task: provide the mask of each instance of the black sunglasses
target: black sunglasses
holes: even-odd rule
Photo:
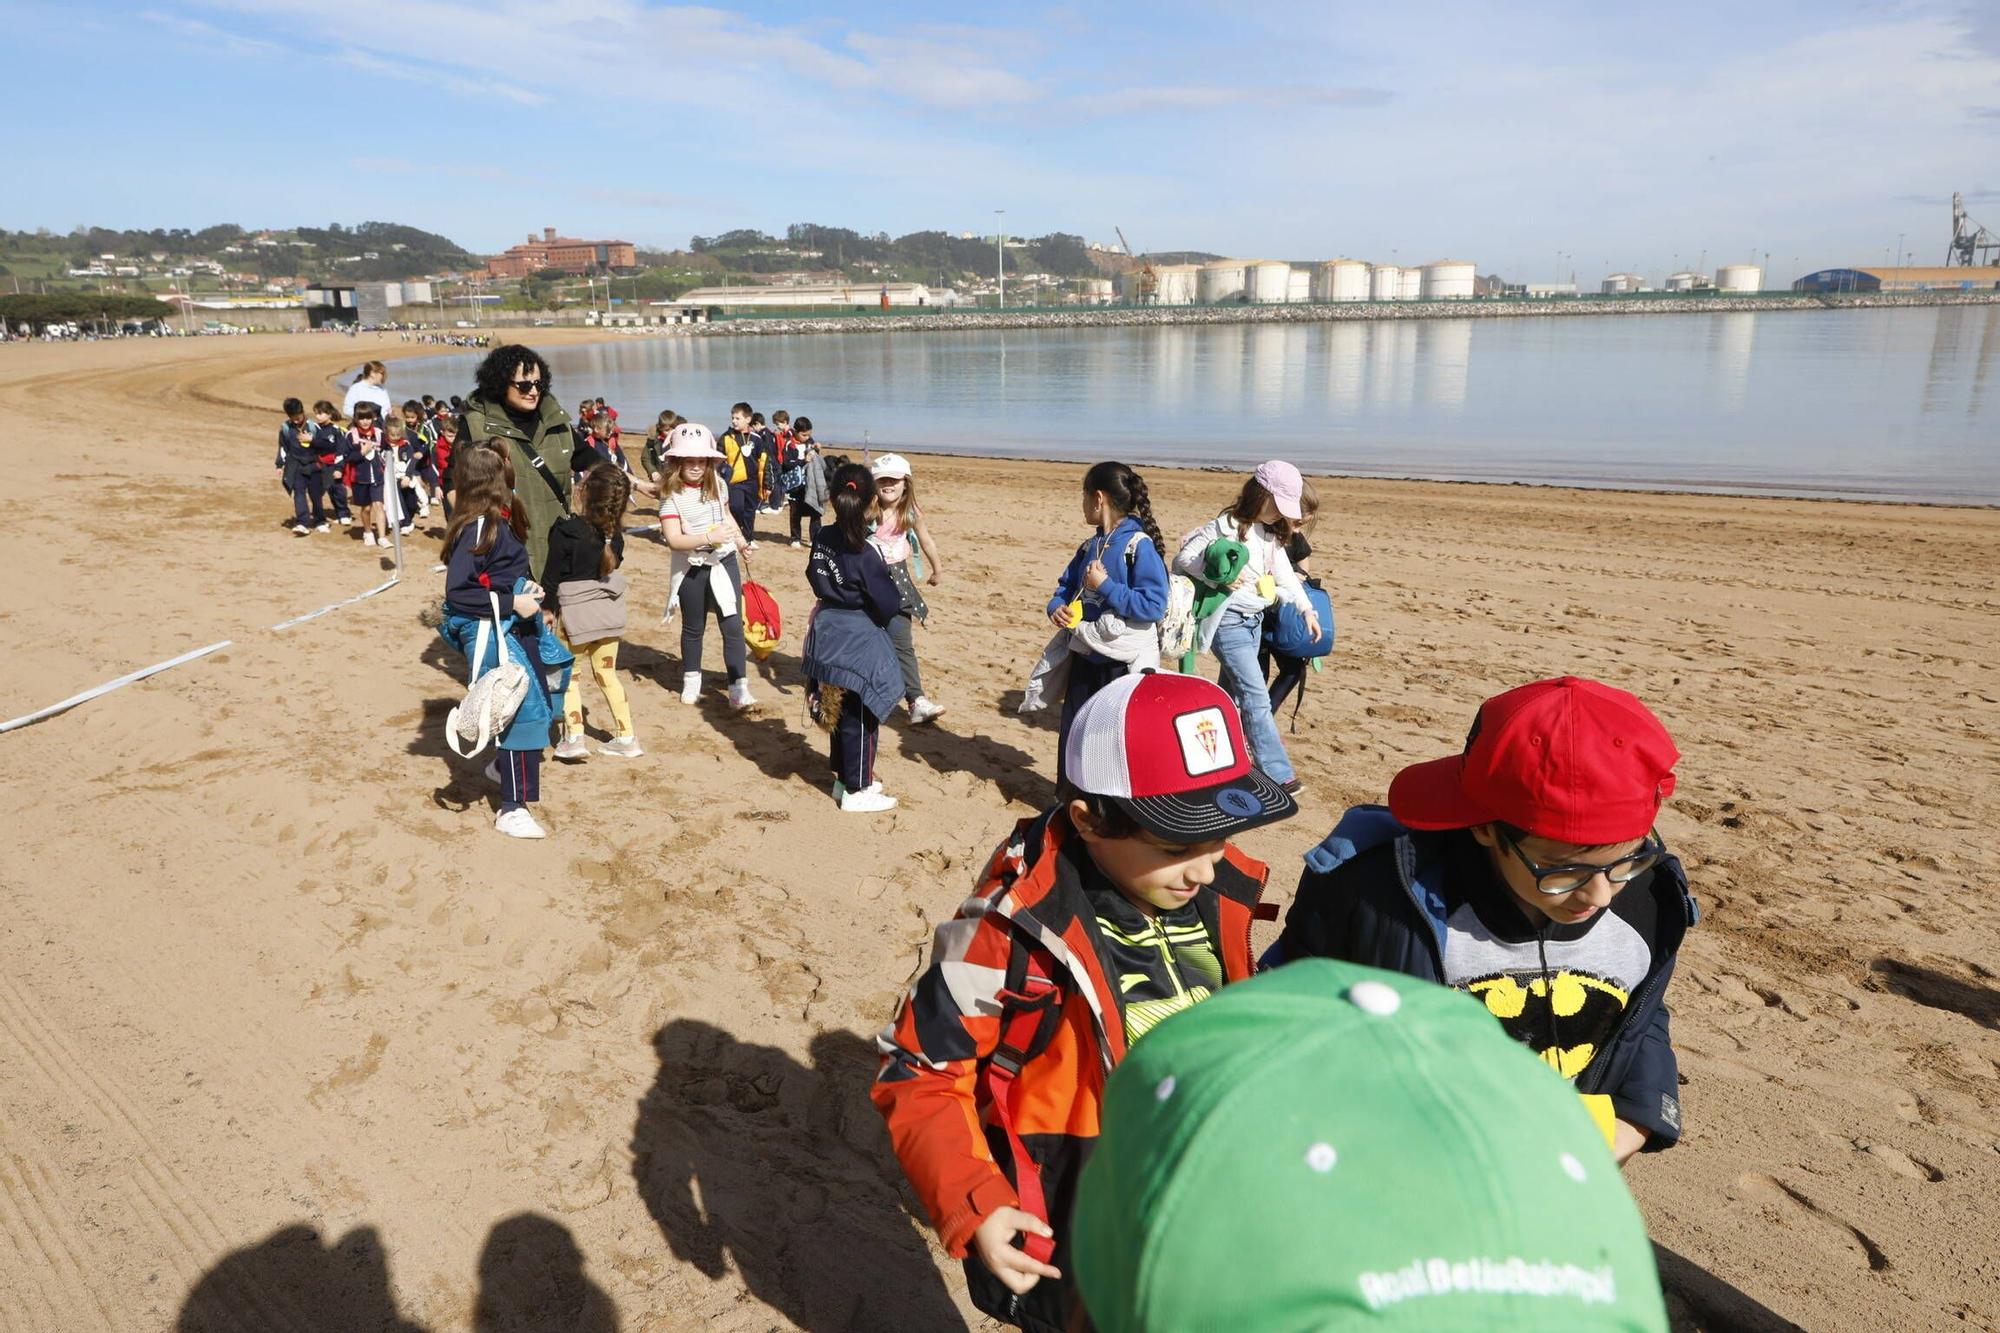
[[[543,387],[542,381],[538,379],[530,380],[509,380],[509,387],[522,394],[537,393],[541,392]]]
[[[1666,850],[1656,831],[1650,831],[1641,846],[1632,852],[1609,863],[1569,863],[1543,867],[1527,856],[1514,836],[1504,828],[1496,825],[1495,833],[1507,848],[1534,877],[1537,890],[1546,895],[1560,895],[1582,888],[1600,873],[1613,884],[1625,884],[1637,878],[1659,862]]]

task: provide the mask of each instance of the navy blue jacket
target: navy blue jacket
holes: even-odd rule
[[[500,523],[492,548],[484,555],[475,554],[477,524],[469,524],[462,529],[446,559],[446,608],[455,614],[490,620],[492,612],[488,597],[489,588],[497,597],[501,616],[513,615],[513,594],[521,579],[532,579],[527,548],[506,523]]]
[[[823,527],[812,546],[807,572],[809,584],[821,603],[830,608],[865,611],[877,626],[886,626],[901,609],[900,592],[877,550],[865,542],[859,552],[851,550],[837,527]]]
[[[1400,824],[1384,806],[1350,807],[1331,833],[1304,856],[1307,866],[1281,936],[1260,962],[1267,968],[1298,957],[1319,956],[1341,959],[1442,983],[1447,910],[1444,877],[1450,872],[1444,834],[1413,831]],[[1613,1038],[1573,1080],[1579,1093],[1609,1095],[1617,1116],[1648,1131],[1647,1151],[1671,1147],[1681,1136],[1678,1066],[1670,1038],[1665,994],[1681,941],[1700,915],[1679,860],[1669,854],[1650,874],[1651,891],[1681,909],[1662,912],[1663,931],[1653,943],[1653,966],[1636,991]],[[1387,845],[1387,855],[1364,855]]]
[[[1101,548],[1108,579],[1095,591],[1095,598],[1086,597],[1085,620],[1095,620],[1107,609],[1129,624],[1157,623],[1166,615],[1169,595],[1169,579],[1163,556],[1146,537],[1139,520],[1128,516],[1103,537],[1093,536],[1082,543],[1064,571],[1045,610],[1052,612],[1085,594],[1084,573]]]

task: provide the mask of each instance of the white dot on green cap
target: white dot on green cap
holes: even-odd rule
[[[1321,1141],[1310,1146],[1305,1156],[1306,1163],[1313,1170],[1323,1174],[1329,1172],[1337,1162],[1337,1152],[1331,1144]]]
[[[1155,1096],[1158,1101],[1163,1102],[1169,1099],[1177,1088],[1175,1076],[1169,1075],[1160,1080],[1155,1089]]]
[[[1357,982],[1347,990],[1346,998],[1365,1012],[1377,1016],[1388,1016],[1397,1012],[1401,1003],[1401,996],[1395,989],[1385,983],[1371,980]]]
[[[1564,1152],[1559,1159],[1561,1167],[1570,1178],[1579,1183],[1585,1182],[1588,1177],[1588,1172],[1581,1162],[1573,1155]]]

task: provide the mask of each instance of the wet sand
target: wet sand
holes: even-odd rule
[[[397,589],[282,633],[263,628],[382,581],[381,561],[349,534],[295,538],[270,466],[279,398],[320,396],[337,370],[429,348],[301,336],[0,349],[0,431],[14,485],[0,504],[0,719],[222,637],[234,647],[0,740],[0,1062],[0,1326],[32,1329],[416,1327],[933,1328],[970,1316],[956,1272],[928,1243],[865,1095],[871,1037],[994,842],[1051,794],[1054,731],[1010,708],[1044,634],[1042,593],[1080,537],[1074,466],[918,456],[918,477],[946,565],[920,645],[929,691],[951,710],[934,730],[886,729],[880,775],[905,804],[889,818],[841,817],[826,797],[823,738],[803,720],[797,638],[810,602],[795,553],[766,544],[752,567],[784,605],[787,640],[756,676],[759,715],[678,704],[678,636],[656,623],[667,563],[658,546],[634,542],[635,627],[623,656],[646,758],[546,767],[543,844],[515,844],[490,830],[492,791],[441,743],[460,665],[416,619],[435,592],[430,539]],[[1340,617],[1340,647],[1310,687],[1291,752],[1308,787],[1299,819],[1246,838],[1288,900],[1302,851],[1404,763],[1456,749],[1478,699],[1523,680],[1572,669],[1636,690],[1667,720],[1686,756],[1661,830],[1686,858],[1704,910],[1671,991],[1688,1138],[1630,1167],[1683,1322],[1702,1327],[1991,1327],[2000,1321],[2000,1226],[1989,1197],[2000,1168],[2000,873],[1996,642],[2000,512],[1335,479],[1314,545]],[[1228,478],[1149,468],[1163,530],[1184,532],[1227,499]]]

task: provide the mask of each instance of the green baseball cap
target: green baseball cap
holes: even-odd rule
[[[1408,1329],[1667,1330],[1668,1322],[1647,1230],[1604,1140],[1571,1085],[1503,1031],[1479,1003],[1443,986],[1352,964],[1305,959],[1247,981],[1168,1020],[1135,1045],[1107,1083],[1100,1138],[1080,1178],[1072,1222],[1073,1270],[1086,1307],[1101,1333],[1186,1329],[1291,1330],[1351,1327]]]

